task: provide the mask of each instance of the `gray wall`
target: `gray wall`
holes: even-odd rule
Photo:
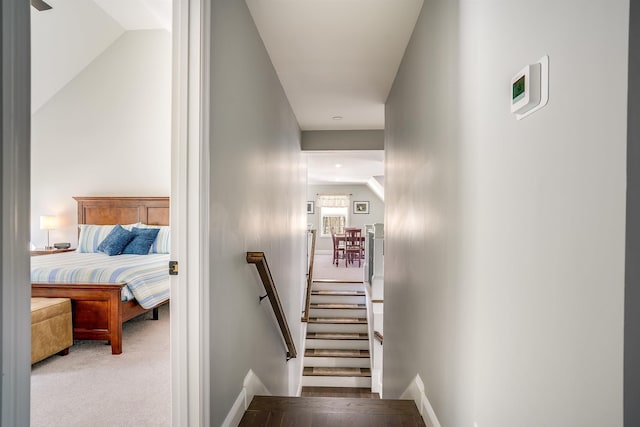
[[[352,194],[351,199],[351,206],[349,209],[349,226],[362,228],[366,225],[377,223],[384,223],[384,202],[377,196],[364,184],[358,185],[309,185],[307,188],[307,201],[317,201],[317,193],[343,193]],[[332,251],[332,245],[331,237],[320,237],[320,209],[316,204],[314,214],[307,214],[307,223],[312,224],[313,228],[318,230],[316,245],[316,250]],[[353,214],[353,201],[369,201],[369,214]]]
[[[316,150],[384,150],[384,130],[349,130],[335,131],[326,130],[324,131],[302,131],[302,149],[311,151]]]
[[[627,153],[627,200],[625,284],[625,322],[624,341],[625,345],[624,362],[624,425],[629,427],[640,425],[640,408],[638,404],[640,399],[640,265],[638,261],[640,257],[640,123],[637,119],[640,113],[640,85],[636,79],[630,78],[628,92]],[[629,58],[629,76],[640,76],[640,8],[631,4],[630,13]]]
[[[300,304],[305,275],[304,267],[306,215],[305,211],[306,185],[306,169],[300,157],[300,133],[297,123],[244,1],[230,0],[213,0],[212,5],[212,39],[211,184],[211,247],[211,385],[212,425],[220,425],[241,390],[244,377],[251,368],[273,394],[284,395],[297,392],[298,380],[289,373],[299,374],[301,356],[287,363],[285,359],[285,349],[268,303],[258,304],[258,296],[264,292],[255,267],[246,263],[246,251],[265,251],[297,348],[301,351]]]
[[[417,372],[424,381],[426,393],[443,426],[505,427],[510,426],[622,426],[626,122],[628,0],[588,2],[464,0],[455,4],[445,0],[427,0],[390,95],[386,111],[386,167],[384,396],[397,397]],[[509,113],[509,83],[513,73],[544,55],[550,54],[550,100],[548,106],[520,122]]]

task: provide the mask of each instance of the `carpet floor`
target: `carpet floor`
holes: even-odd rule
[[[171,426],[170,355],[169,304],[160,307],[158,321],[150,321],[150,313],[131,320],[123,325],[123,354],[111,355],[111,348],[102,341],[76,341],[66,357],[56,355],[32,365],[31,384],[31,427],[81,426],[86,427]]]
[[[332,255],[328,254],[316,254],[314,259],[313,280],[331,280],[354,281],[363,281],[364,274],[363,265],[363,261],[361,261],[361,265],[359,268],[357,261],[353,264],[349,264],[346,268],[344,260],[339,260],[338,266],[332,263]]]

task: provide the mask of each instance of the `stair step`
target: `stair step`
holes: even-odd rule
[[[368,340],[361,340],[357,339],[351,340],[345,339],[339,340],[317,339],[306,339],[305,342],[305,347],[308,349],[329,349],[352,350],[364,350],[369,349],[369,344]]]
[[[393,400],[371,399],[339,397],[289,397],[255,396],[246,411],[239,424],[240,427],[264,426],[296,426],[300,427],[324,425],[341,426],[407,426],[424,427],[425,424],[413,400]]]
[[[371,372],[369,368],[360,368],[338,367],[305,367],[303,371],[303,376],[321,376],[344,377],[371,377]]]
[[[361,398],[380,399],[379,393],[373,393],[370,388],[344,387],[316,387],[308,386],[306,387],[302,387],[301,393],[301,397],[329,397],[352,398]]]
[[[352,309],[363,310],[367,309],[365,304],[357,304],[335,303],[311,303],[310,306],[311,309],[338,309],[347,310]]]
[[[302,386],[331,387],[362,387],[371,388],[372,377],[339,376],[302,376]]]
[[[311,295],[332,296],[366,296],[365,292],[363,291],[348,291],[328,290],[313,290],[311,294]]]
[[[354,283],[320,282],[316,282],[314,281],[312,285],[312,291],[327,291],[336,292],[334,291],[343,292],[343,291],[350,292],[364,292],[364,287],[363,283]]]
[[[308,323],[327,324],[367,324],[367,319],[363,318],[331,317],[323,317],[321,318],[315,317],[309,318]]]
[[[304,367],[315,368],[313,367],[336,368],[371,368],[371,359],[367,357],[304,357]]]
[[[349,358],[370,358],[369,350],[347,349],[306,349],[305,353],[305,357],[326,357]]]
[[[312,284],[361,284],[364,282],[360,281],[346,281],[335,279],[314,279]]]
[[[309,339],[332,340],[368,340],[368,333],[342,333],[320,332],[308,332],[306,338]]]

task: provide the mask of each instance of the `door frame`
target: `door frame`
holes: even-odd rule
[[[29,251],[30,219],[30,125],[31,121],[30,98],[30,3],[19,0],[3,0],[0,6],[1,43],[0,54],[2,64],[0,118],[2,134],[2,147],[0,153],[2,167],[0,175],[2,196],[0,202],[2,213],[1,225],[2,245],[0,249],[0,265],[2,276],[0,294],[2,338],[1,343],[2,384],[0,390],[0,425],[29,425],[30,415],[30,323],[30,255]]]
[[[171,240],[178,243],[172,250],[172,259],[179,260],[180,274],[172,279],[171,298],[171,326],[172,426],[210,426],[210,379],[209,264],[209,147],[210,18],[210,0],[173,0],[172,140],[172,185],[171,203],[172,221]]]

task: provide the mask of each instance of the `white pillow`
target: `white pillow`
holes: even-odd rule
[[[77,252],[86,253],[93,253],[98,252],[97,248],[99,245],[115,226],[116,225],[105,225],[79,224],[80,232]],[[129,224],[127,225],[123,225],[121,226],[129,231],[138,224]]]
[[[170,253],[170,226],[156,226],[143,224],[139,224],[138,227],[141,228],[157,228],[160,230],[155,240],[150,249],[149,253],[168,254]]]

